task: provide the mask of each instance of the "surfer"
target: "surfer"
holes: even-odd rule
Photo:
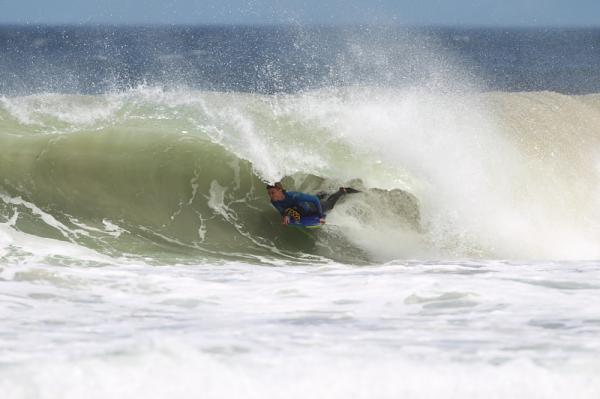
[[[340,198],[347,194],[356,193],[360,191],[347,187],[342,187],[336,192],[332,194],[321,193],[314,195],[298,192],[286,191],[280,182],[272,184],[267,184],[266,188],[272,204],[282,216],[282,224],[288,225],[290,216],[319,216],[321,225],[325,223],[325,219],[326,213],[332,209]]]

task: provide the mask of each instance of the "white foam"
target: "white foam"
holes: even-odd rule
[[[255,362],[240,355],[236,362],[204,354],[192,348],[178,347],[161,349],[159,344],[159,348],[138,354],[121,355],[111,358],[53,362],[18,368],[0,377],[0,386],[5,395],[13,399],[125,398],[230,398],[234,397],[257,398],[396,398],[400,397],[464,399],[479,398],[549,399],[571,397],[581,399],[594,399],[600,392],[600,385],[591,375],[600,371],[597,363],[575,365],[571,371],[564,373],[548,370],[526,361],[518,361],[498,366],[481,365],[477,367],[443,362],[428,363],[386,358],[338,359],[318,356],[313,353],[295,356],[293,360],[278,357],[262,362]]]
[[[0,193],[0,198],[5,204],[18,205],[22,206],[30,210],[33,214],[37,216],[45,223],[49,226],[54,228],[68,240],[73,241],[73,237],[80,231],[73,231],[66,226],[55,218],[50,214],[45,212],[38,207],[34,204],[25,200],[20,197],[11,197],[5,194]]]
[[[11,225],[0,223],[0,248],[3,252],[0,256],[4,262],[11,263],[7,256],[9,247],[16,249],[22,254],[23,252],[27,253],[27,258],[31,263],[34,259],[41,260],[47,257],[54,256],[66,257],[79,262],[85,261],[108,262],[112,263],[112,259],[91,249],[69,242],[46,238],[24,233],[17,230]]]
[[[3,294],[0,299],[4,338],[0,343],[0,389],[9,398],[121,398],[212,397],[435,398],[563,398],[594,399],[600,392],[600,383],[595,376],[600,372],[597,312],[591,305],[598,291],[598,267],[593,263],[506,264],[501,262],[413,263],[356,268],[339,265],[262,267],[246,264],[235,264],[153,267],[115,262],[100,268],[58,268],[33,262],[11,267],[15,273],[2,272]]]
[[[21,97],[0,97],[0,102],[9,113],[24,125],[34,125],[50,127],[57,122],[67,124],[77,129],[97,124],[101,122],[112,123],[118,110],[122,107],[122,103],[115,99],[103,96],[72,96],[47,93]],[[63,131],[69,130],[63,127]]]

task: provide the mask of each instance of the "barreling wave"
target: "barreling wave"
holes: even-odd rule
[[[0,99],[0,222],[14,231],[66,241],[112,255],[129,254],[157,259],[177,257],[212,260],[249,259],[257,262],[333,260],[354,263],[420,257],[584,258],[600,256],[600,197],[600,96],[570,96],[548,93],[433,94],[428,92],[359,88],[316,91],[292,95],[267,95],[165,90],[143,87],[127,92],[94,96],[48,94]],[[365,192],[343,199],[328,217],[328,225],[321,231],[308,233],[284,227],[265,196],[264,182],[282,179],[289,188],[312,192],[333,190],[342,185],[353,185]]]

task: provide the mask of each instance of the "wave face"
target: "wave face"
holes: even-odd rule
[[[600,135],[600,95],[570,96],[547,92],[524,93],[436,94],[427,91],[372,88],[329,89],[293,94],[268,95],[180,90],[166,91],[151,87],[142,87],[124,92],[98,95],[43,94],[0,98],[0,221],[8,241],[20,234],[70,241],[108,254],[148,256],[161,264],[163,259],[243,259],[261,263],[279,259],[360,263],[405,258],[469,257],[528,258],[591,258],[600,256]],[[324,230],[308,233],[282,227],[266,196],[263,182],[282,179],[288,188],[309,191],[335,191],[340,185],[353,185],[365,192],[344,198],[329,216]],[[18,254],[17,245],[3,250]]]

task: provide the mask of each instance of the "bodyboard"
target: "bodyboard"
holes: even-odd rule
[[[318,228],[322,227],[319,216],[303,216],[298,220],[290,217],[289,221],[288,226],[294,227],[305,228]]]

